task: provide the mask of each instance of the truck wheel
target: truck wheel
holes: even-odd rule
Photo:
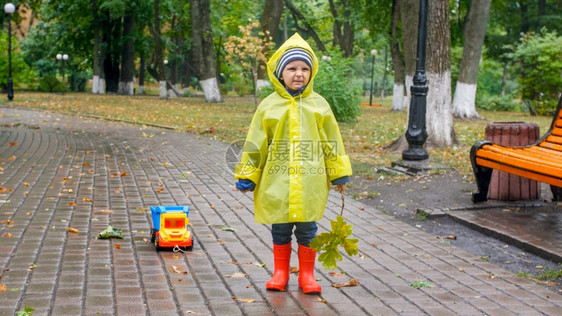
[[[156,230],[157,229],[153,228],[151,230],[151,243],[154,243],[155,242]]]
[[[159,244],[159,236],[155,236],[155,240],[154,242],[156,250],[157,251],[161,250],[160,249]]]

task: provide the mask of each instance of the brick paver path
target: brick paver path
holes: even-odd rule
[[[347,198],[344,216],[354,227],[354,237],[359,238],[360,256],[345,257],[336,273],[325,272],[318,263],[316,274],[323,289],[322,295],[304,295],[297,287],[297,274],[292,274],[287,292],[266,292],[265,283],[272,274],[273,264],[270,226],[254,223],[252,195],[234,191],[232,174],[224,159],[228,145],[208,138],[161,129],[146,129],[141,127],[31,111],[0,108],[0,287],[0,315],[11,315],[27,306],[35,308],[34,315],[141,315],[185,315],[276,315],[296,314],[321,315],[378,315],[407,314],[456,315],[460,314],[521,315],[554,315],[562,313],[562,296],[482,260],[377,210]],[[147,207],[151,205],[189,205],[195,248],[190,252],[156,251],[150,241],[151,217]],[[325,219],[320,222],[320,231],[329,231],[329,221],[340,212],[340,197],[334,192],[330,197]],[[98,240],[96,235],[110,224],[123,230],[124,239]],[[331,284],[348,282],[352,278],[359,280],[359,286],[335,288]],[[415,289],[411,284],[426,281],[433,286]],[[297,256],[294,250],[291,265],[297,267]],[[235,232],[223,230],[224,226],[235,228]]]

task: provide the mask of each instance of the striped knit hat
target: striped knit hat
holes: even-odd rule
[[[286,51],[280,59],[277,65],[275,72],[275,76],[280,80],[283,71],[287,64],[295,60],[301,60],[305,62],[312,70],[312,58],[310,54],[306,50],[299,48],[294,48]]]

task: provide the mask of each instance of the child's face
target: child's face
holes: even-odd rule
[[[307,63],[301,60],[295,60],[288,63],[283,70],[281,78],[282,78],[287,88],[294,91],[298,91],[302,87],[307,85],[309,81],[311,73],[311,70]]]

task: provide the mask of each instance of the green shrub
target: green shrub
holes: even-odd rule
[[[529,101],[534,107],[536,112],[541,115],[552,114],[555,109],[559,93],[562,86],[562,78],[560,70],[562,69],[562,36],[558,36],[555,31],[550,33],[543,27],[541,34],[529,33],[524,35],[513,53],[508,55],[515,61],[515,67],[519,75],[520,92],[522,100]]]
[[[68,90],[66,84],[58,80],[54,74],[47,74],[39,79],[39,81],[38,90],[44,92],[67,92]]]
[[[360,114],[360,96],[362,92],[360,85],[352,83],[351,76],[350,60],[342,57],[341,53],[337,52],[331,52],[331,61],[320,60],[319,72],[315,78],[314,90],[320,94],[328,101],[337,120],[344,122],[354,121]]]
[[[521,112],[522,108],[520,104],[516,103],[511,96],[506,96],[492,95],[480,94],[482,95],[477,95],[476,100],[476,105],[478,109],[489,111],[516,111]]]
[[[86,84],[89,78],[88,74],[87,72],[79,71],[73,71],[68,78],[70,86],[70,90],[72,91],[83,92],[85,91]]]

